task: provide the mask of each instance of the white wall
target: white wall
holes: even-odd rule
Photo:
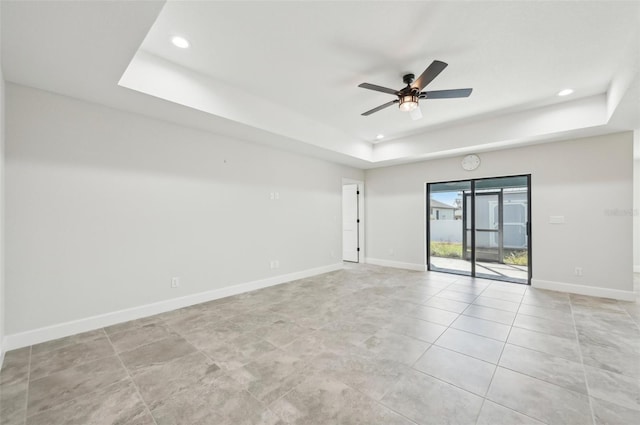
[[[2,366],[2,362],[4,354],[5,316],[5,278],[4,255],[4,218],[5,214],[4,203],[4,186],[5,178],[4,174],[5,126],[5,84],[2,69],[2,56],[0,51],[0,369]]]
[[[633,197],[634,213],[633,235],[634,269],[635,273],[640,273],[640,159],[634,159],[634,193]],[[640,134],[640,132],[636,130],[635,134]]]
[[[363,171],[240,141],[16,85],[7,84],[6,214],[7,298],[7,334],[13,334],[186,295],[339,263],[341,250],[341,197],[342,177],[363,180]],[[171,277],[181,276],[181,288],[170,289]],[[270,260],[279,260],[280,269],[270,270]],[[270,193],[278,192],[279,200],[270,200]]]
[[[450,158],[369,170],[366,171],[367,192],[366,209],[368,218],[367,237],[367,254],[373,261],[414,265],[416,269],[425,264],[425,183],[472,178],[526,174],[532,174],[532,247],[533,285],[577,292],[587,292],[593,295],[628,298],[632,289],[632,218],[628,212],[632,207],[632,132],[483,153],[481,166],[473,172],[462,171],[459,158]],[[548,224],[551,215],[564,215],[567,223],[559,225]],[[574,276],[575,266],[584,268],[583,277]]]

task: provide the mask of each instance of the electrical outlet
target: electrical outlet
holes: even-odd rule
[[[582,277],[583,275],[583,271],[582,267],[575,267],[574,274],[577,276]]]
[[[278,269],[279,267],[279,260],[275,260],[275,268]]]
[[[180,287],[180,277],[173,277],[171,281],[171,288],[176,288]]]

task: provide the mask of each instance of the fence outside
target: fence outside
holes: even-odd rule
[[[462,220],[432,220],[430,223],[430,241],[435,242],[462,243]]]

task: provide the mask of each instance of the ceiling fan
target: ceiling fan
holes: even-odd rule
[[[394,104],[398,103],[400,111],[406,111],[410,112],[413,119],[418,119],[422,117],[418,104],[419,99],[433,99],[456,98],[468,97],[472,93],[472,88],[429,91],[422,91],[425,87],[439,75],[449,64],[436,60],[434,60],[416,80],[414,74],[407,74],[403,76],[403,81],[407,86],[399,90],[392,89],[368,83],[362,83],[358,87],[390,94],[397,96],[397,99],[391,101],[363,113],[361,115],[366,116],[370,115]]]

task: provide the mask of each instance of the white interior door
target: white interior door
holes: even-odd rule
[[[345,184],[343,187],[343,200],[342,204],[343,218],[343,261],[359,262],[359,227],[358,222],[359,216],[358,212],[359,204],[359,193],[357,184]]]

